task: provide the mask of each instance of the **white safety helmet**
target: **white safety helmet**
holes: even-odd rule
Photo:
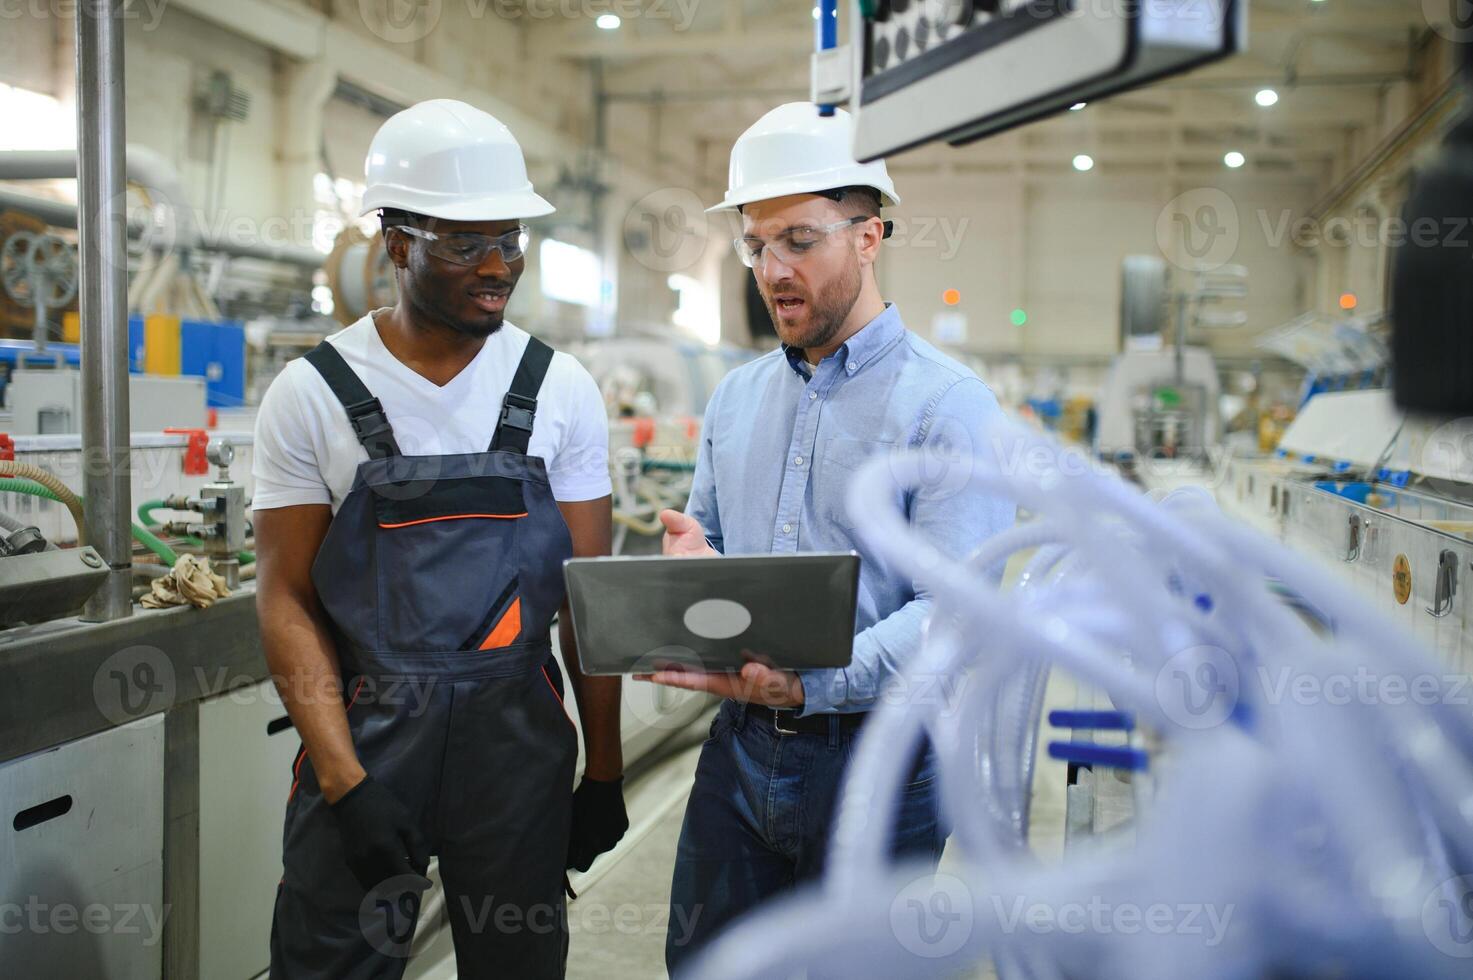
[[[392,116],[380,127],[371,144],[365,165],[366,184],[361,215],[386,208],[457,221],[485,221],[529,218],[553,213],[554,207],[535,192],[528,176],[521,148],[509,129],[492,115],[458,100],[437,99],[421,102]]]
[[[802,193],[817,193],[849,186],[868,186],[878,191],[882,207],[901,203],[883,161],[861,164],[853,158],[853,120],[849,113],[837,108],[831,117],[820,116],[816,105],[810,102],[792,102],[769,111],[738,138],[730,155],[728,192],[720,204],[708,209],[708,213],[740,210],[741,206],[758,201]]]

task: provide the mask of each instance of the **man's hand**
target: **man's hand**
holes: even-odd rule
[[[716,557],[720,555],[707,541],[704,530],[696,520],[676,510],[666,509],[659,513],[659,518],[666,528],[662,543],[662,551],[665,556],[694,557]]]
[[[629,824],[622,791],[622,777],[609,781],[598,780],[585,775],[573,796],[569,846],[566,867],[586,873],[597,856],[612,849],[627,831]]]
[[[328,809],[338,824],[349,869],[365,891],[371,892],[385,883],[404,877],[416,880],[416,888],[428,888],[431,884],[424,876],[430,857],[430,848],[419,832],[409,812],[390,790],[370,777],[366,776]]]
[[[707,692],[721,697],[778,708],[794,708],[804,705],[804,693],[801,680],[796,672],[776,669],[757,663],[747,663],[738,674],[682,669],[661,670],[653,674],[635,675],[635,679],[683,689]]]

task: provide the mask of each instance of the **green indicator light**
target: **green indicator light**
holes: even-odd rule
[[[1011,316],[1011,321],[1014,326],[1022,327],[1028,322],[1028,315],[1023,309],[1019,308],[1012,311]]]

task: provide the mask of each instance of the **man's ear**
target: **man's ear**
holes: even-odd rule
[[[877,217],[873,217],[858,226],[857,244],[862,262],[871,263],[877,260],[882,243],[889,234],[889,223],[882,220]]]
[[[408,267],[408,252],[410,245],[410,237],[393,226],[383,230],[384,245],[392,263],[397,268],[403,269]]]

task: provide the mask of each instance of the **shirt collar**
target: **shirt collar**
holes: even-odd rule
[[[858,331],[831,356],[837,358],[846,374],[853,375],[863,368],[868,362],[891,346],[906,331],[898,310],[894,303],[886,303],[883,311]],[[782,350],[793,369],[806,379],[811,377],[813,366],[806,362],[803,349],[784,344]]]

